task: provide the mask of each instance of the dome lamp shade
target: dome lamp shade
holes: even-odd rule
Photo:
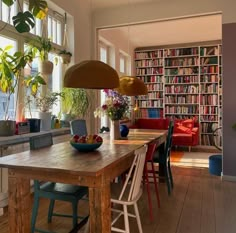
[[[120,94],[128,96],[132,96],[147,95],[148,93],[147,87],[146,86],[143,81],[137,78],[138,77],[130,76],[123,76],[121,77],[120,78],[120,84],[118,88],[115,89],[120,93]]]
[[[86,60],[72,66],[67,69],[64,78],[64,87],[73,88],[96,89],[113,89],[119,87],[119,78],[118,74],[115,69],[103,62],[96,60]]]

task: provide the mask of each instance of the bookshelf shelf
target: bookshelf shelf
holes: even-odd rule
[[[135,101],[141,111],[136,112],[135,118],[161,118],[163,117],[184,119],[187,118],[196,117],[201,125],[200,130],[200,145],[212,145],[213,142],[211,138],[212,127],[218,127],[222,125],[222,63],[221,59],[222,55],[221,51],[222,49],[220,44],[213,44],[215,45],[198,46],[175,48],[167,48],[143,50],[139,50],[135,51],[135,60],[136,76],[145,82],[149,91],[147,97],[136,97]]]

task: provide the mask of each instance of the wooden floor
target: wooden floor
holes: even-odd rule
[[[161,202],[161,208],[158,210],[155,195],[153,195],[154,214],[155,220],[150,223],[149,216],[147,201],[146,191],[139,202],[139,207],[144,233],[236,233],[236,183],[231,182],[221,181],[219,177],[212,176],[208,174],[208,169],[204,168],[188,168],[173,166],[174,183],[175,185],[174,190],[171,196],[167,196],[167,189],[165,184],[161,183],[159,187]],[[40,205],[41,206],[38,220],[38,224],[45,229],[50,229],[56,232],[69,232],[71,225],[71,220],[55,217],[52,224],[47,224],[46,219],[48,202],[47,200],[43,200]],[[7,218],[7,214],[0,217],[0,233],[7,233],[8,222]],[[61,204],[57,203],[57,209],[69,212],[71,207],[66,204]],[[135,220],[131,219],[131,233],[138,233]],[[87,202],[83,202],[80,206],[82,212],[87,212]]]

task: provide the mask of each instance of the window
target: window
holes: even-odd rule
[[[13,47],[13,49],[11,51],[12,55],[17,49],[17,41],[7,37],[3,36],[0,35],[0,39],[1,47],[4,48],[8,45],[12,45]],[[0,91],[0,119],[3,119],[4,117],[5,110],[7,101],[7,95],[4,93]],[[18,93],[14,93],[16,94],[11,95],[9,107],[9,118],[12,120],[16,119],[15,118],[15,103],[15,95]]]
[[[108,62],[108,55],[109,47],[103,43],[100,43],[99,49],[100,61],[101,61],[107,64]],[[108,126],[108,119],[105,115],[103,118],[102,116],[100,121],[101,127],[106,126],[104,127]],[[102,105],[105,101],[105,94],[103,90],[100,93],[100,99]]]
[[[129,68],[128,70],[129,64],[129,56],[122,52],[120,52],[119,55],[119,71],[121,75],[129,75]]]
[[[56,66],[55,64],[56,50],[63,50],[62,41],[64,29],[64,20],[63,16],[56,12],[49,9],[49,11],[47,19],[43,21],[35,19],[35,27],[30,32],[29,37],[27,34],[27,39],[36,35],[41,36],[42,34],[51,39],[53,47],[54,47],[53,52],[49,54],[49,60],[54,62],[53,74],[49,77],[47,79],[48,88],[52,91],[57,92],[61,91],[62,85],[62,76],[63,66],[60,60]],[[14,48],[14,51],[23,51],[25,45],[26,40],[25,34],[20,34],[14,30],[12,33],[11,27],[6,27],[4,30],[0,32],[0,41],[2,49],[6,45],[12,44]],[[9,9],[1,0],[0,5],[0,23],[4,22],[8,22],[9,14],[8,16]],[[6,95],[0,91],[0,119],[3,119],[4,114],[4,110],[6,106]],[[14,95],[12,95],[10,103],[10,119],[16,119],[16,105]],[[30,71],[32,75],[38,72],[38,58],[35,58],[31,65],[32,69]],[[17,14],[17,4],[11,7],[10,14],[10,19],[12,16]],[[22,0],[19,2],[23,3],[23,11],[28,10],[29,4],[27,0]],[[60,111],[60,104],[58,103],[53,109],[53,114],[57,115]],[[29,89],[25,93],[25,89],[19,89],[20,96],[25,96]],[[22,105],[21,109],[24,109],[25,101],[21,99],[20,104]],[[24,72],[29,74],[29,67],[26,67]],[[37,110],[34,105],[32,111]]]
[[[17,10],[17,0],[10,8],[1,1],[0,3],[1,11],[1,18],[0,18],[3,22],[10,23],[12,26],[13,24],[12,20],[12,16],[14,16],[16,14]]]

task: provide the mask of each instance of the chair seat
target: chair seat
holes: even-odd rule
[[[40,189],[47,192],[51,192],[61,194],[66,195],[83,196],[88,193],[88,188],[83,186],[77,186],[69,184],[60,183],[46,182],[40,186]]]

